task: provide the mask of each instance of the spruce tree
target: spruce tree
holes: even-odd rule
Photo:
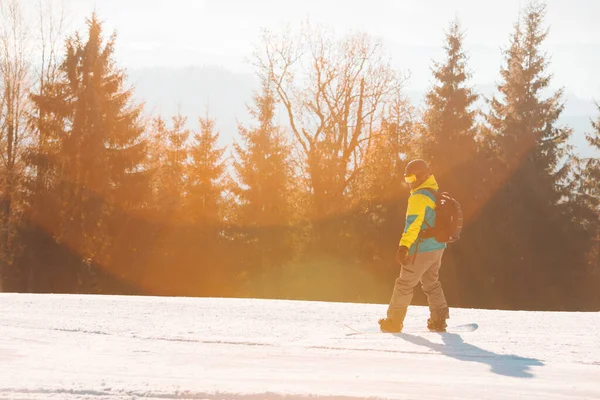
[[[585,171],[586,182],[588,186],[586,188],[588,193],[600,201],[600,156],[597,155],[600,154],[600,105],[598,102],[596,105],[598,109],[598,116],[595,121],[591,121],[592,129],[591,133],[587,134],[586,138],[589,144],[596,152],[596,157],[592,157],[588,159]]]
[[[284,138],[282,130],[274,124],[275,108],[277,103],[271,81],[263,80],[261,91],[254,96],[254,106],[249,108],[250,114],[259,124],[254,128],[239,127],[239,133],[243,141],[234,145],[235,156],[234,169],[237,178],[233,188],[238,201],[236,224],[240,225],[244,234],[243,241],[248,247],[244,259],[244,264],[264,269],[281,268],[283,263],[291,257],[291,240],[289,228],[293,218],[294,208],[292,201],[293,172],[291,168],[290,149]]]
[[[460,294],[466,292],[461,286],[471,286],[472,274],[468,266],[478,263],[477,249],[481,247],[477,242],[479,234],[470,223],[481,207],[484,189],[483,184],[486,171],[490,170],[489,165],[479,151],[476,120],[479,110],[474,106],[479,97],[468,83],[472,76],[467,66],[468,58],[464,48],[464,37],[459,20],[455,19],[451,24],[445,36],[445,61],[435,62],[432,69],[434,81],[432,88],[426,95],[426,108],[423,115],[422,157],[429,162],[432,172],[436,178],[441,191],[447,191],[460,202],[462,206],[464,229],[461,235],[461,245],[450,245],[444,257],[444,267],[441,273],[446,286],[448,299],[455,304],[461,304]]]
[[[595,293],[594,303],[589,306],[594,309],[600,306],[600,295],[597,290],[600,280],[600,155],[600,124],[600,104],[597,103],[598,115],[596,121],[592,121],[592,126],[593,130],[591,134],[587,135],[587,139],[590,144],[595,150],[597,156],[591,159],[586,169],[586,183],[590,185],[588,190],[593,199],[592,206],[587,208],[591,210],[588,220],[593,221],[588,228],[594,240],[591,255],[590,281],[592,284],[592,293]]]
[[[181,244],[183,257],[187,258],[184,262],[184,269],[179,278],[183,280],[182,292],[187,294],[212,295],[224,292],[222,281],[227,281],[228,273],[227,267],[231,249],[226,246],[224,234],[224,218],[225,164],[223,158],[225,148],[219,148],[217,144],[219,133],[215,131],[215,120],[207,116],[199,119],[200,125],[200,131],[193,134],[193,143],[190,150],[191,161],[187,169],[186,195],[184,209],[186,217]]]
[[[467,86],[467,82],[471,75],[467,68],[467,55],[463,49],[464,35],[461,31],[459,20],[453,20],[446,35],[446,42],[445,46],[446,56],[444,63],[435,62],[432,70],[435,83],[426,96],[426,109],[423,116],[424,131],[423,150],[423,156],[428,162],[445,187],[456,189],[462,188],[465,178],[464,173],[473,169],[472,161],[476,152],[476,140],[475,119],[477,111],[473,107],[478,97],[471,88]]]
[[[225,165],[223,159],[224,149],[217,146],[220,133],[215,132],[215,120],[207,116],[199,119],[200,125],[200,131],[193,134],[194,142],[190,150],[192,161],[188,167],[187,176],[187,188],[186,211],[192,222],[208,228],[220,225],[222,216],[223,206],[222,195],[225,188],[224,181]]]
[[[485,206],[488,229],[480,231],[485,238],[487,255],[483,261],[495,289],[496,301],[510,307],[547,308],[563,309],[578,303],[578,299],[568,293],[580,284],[584,256],[578,242],[578,227],[568,218],[563,201],[568,194],[565,178],[569,171],[568,164],[563,164],[567,151],[567,141],[572,133],[571,129],[559,126],[557,122],[563,110],[562,88],[545,97],[551,82],[547,57],[541,48],[549,32],[543,26],[546,6],[534,1],[528,5],[521,20],[516,24],[501,72],[502,80],[498,86],[499,96],[492,98],[487,119],[490,139],[497,157],[491,191],[495,192],[493,200]]]
[[[592,131],[585,136],[589,144],[595,152],[595,156],[590,157],[581,161],[572,181],[572,195],[569,203],[571,207],[572,217],[581,227],[585,235],[582,239],[583,244],[590,242],[587,287],[592,295],[591,301],[587,305],[589,309],[596,309],[600,304],[600,295],[597,290],[600,280],[600,158],[597,154],[600,154],[600,104],[597,104],[598,116],[596,120],[591,122]]]
[[[67,40],[65,57],[60,69],[60,75],[56,81],[49,84],[40,95],[32,97],[35,105],[51,133],[41,132],[40,144],[46,147],[49,140],[58,140],[51,165],[44,167],[53,169],[54,178],[47,189],[55,194],[50,197],[56,199],[57,225],[52,227],[56,241],[67,247],[77,260],[77,291],[99,290],[95,282],[98,265],[108,269],[113,263],[110,256],[113,239],[121,228],[128,211],[140,206],[146,193],[147,178],[141,168],[145,158],[145,145],[141,117],[142,107],[132,102],[132,91],[125,88],[125,73],[116,66],[113,57],[116,38],[114,34],[105,44],[102,35],[102,25],[95,14],[88,21],[88,37],[85,41],[79,34]],[[36,158],[42,159],[46,154]],[[118,275],[119,271],[111,271]]]
[[[144,257],[140,258],[146,260],[145,268],[147,277],[152,275],[153,292],[175,294],[179,288],[176,284],[176,280],[183,274],[183,270],[188,259],[186,248],[186,239],[190,233],[183,228],[188,221],[184,210],[187,176],[189,149],[188,140],[192,132],[186,127],[187,118],[179,113],[171,118],[169,126],[162,117],[153,118],[151,126],[151,136],[149,142],[148,170],[151,171],[151,193],[148,197],[147,207],[144,213],[146,222],[147,228],[143,235],[147,238],[144,247]],[[175,282],[169,282],[171,278],[175,278]]]
[[[187,119],[184,115],[178,114],[172,118],[172,127],[168,127],[163,119],[159,117],[153,120],[152,162],[154,175],[155,205],[158,212],[168,218],[179,219],[183,208],[187,167],[188,163],[189,147],[188,140],[192,132],[186,127]]]

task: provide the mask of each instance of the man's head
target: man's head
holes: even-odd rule
[[[409,185],[411,189],[417,188],[431,176],[429,166],[424,160],[420,159],[416,159],[409,162],[406,167],[404,176],[405,180]]]

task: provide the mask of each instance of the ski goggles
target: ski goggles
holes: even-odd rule
[[[415,174],[404,175],[404,179],[406,183],[414,183],[417,179]]]

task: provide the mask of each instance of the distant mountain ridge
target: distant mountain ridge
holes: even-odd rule
[[[252,102],[253,91],[257,85],[255,79],[250,75],[235,73],[221,67],[205,67],[191,66],[183,68],[155,67],[151,68],[128,70],[129,83],[133,85],[136,100],[145,102],[145,110],[147,115],[158,116],[168,119],[180,112],[188,118],[188,126],[193,129],[199,128],[198,117],[208,115],[216,120],[216,127],[221,133],[221,143],[229,143],[237,134],[238,122],[247,122],[251,119],[246,106]]]
[[[255,75],[235,72],[219,66],[190,66],[188,67],[157,67],[128,70],[128,83],[134,85],[136,100],[146,103],[145,111],[148,115],[161,116],[168,119],[179,112],[188,117],[188,126],[193,129],[198,129],[198,117],[208,115],[216,120],[216,126],[221,135],[220,142],[224,146],[237,139],[238,124],[253,124],[247,108],[253,102],[253,91],[260,87]],[[571,142],[580,156],[585,157],[596,155],[585,140],[585,134],[592,131],[591,120],[597,119],[597,109],[593,101],[580,98],[566,91],[565,97],[566,105],[559,123],[573,127],[574,133]],[[425,90],[410,89],[405,93],[415,106],[423,106]],[[497,93],[495,84],[475,85],[476,92],[488,98]],[[282,125],[288,125],[283,114],[278,122]]]

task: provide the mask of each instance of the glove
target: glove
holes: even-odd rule
[[[400,264],[402,265],[406,258],[408,254],[409,250],[406,246],[400,246],[397,251],[396,256],[396,261]]]

